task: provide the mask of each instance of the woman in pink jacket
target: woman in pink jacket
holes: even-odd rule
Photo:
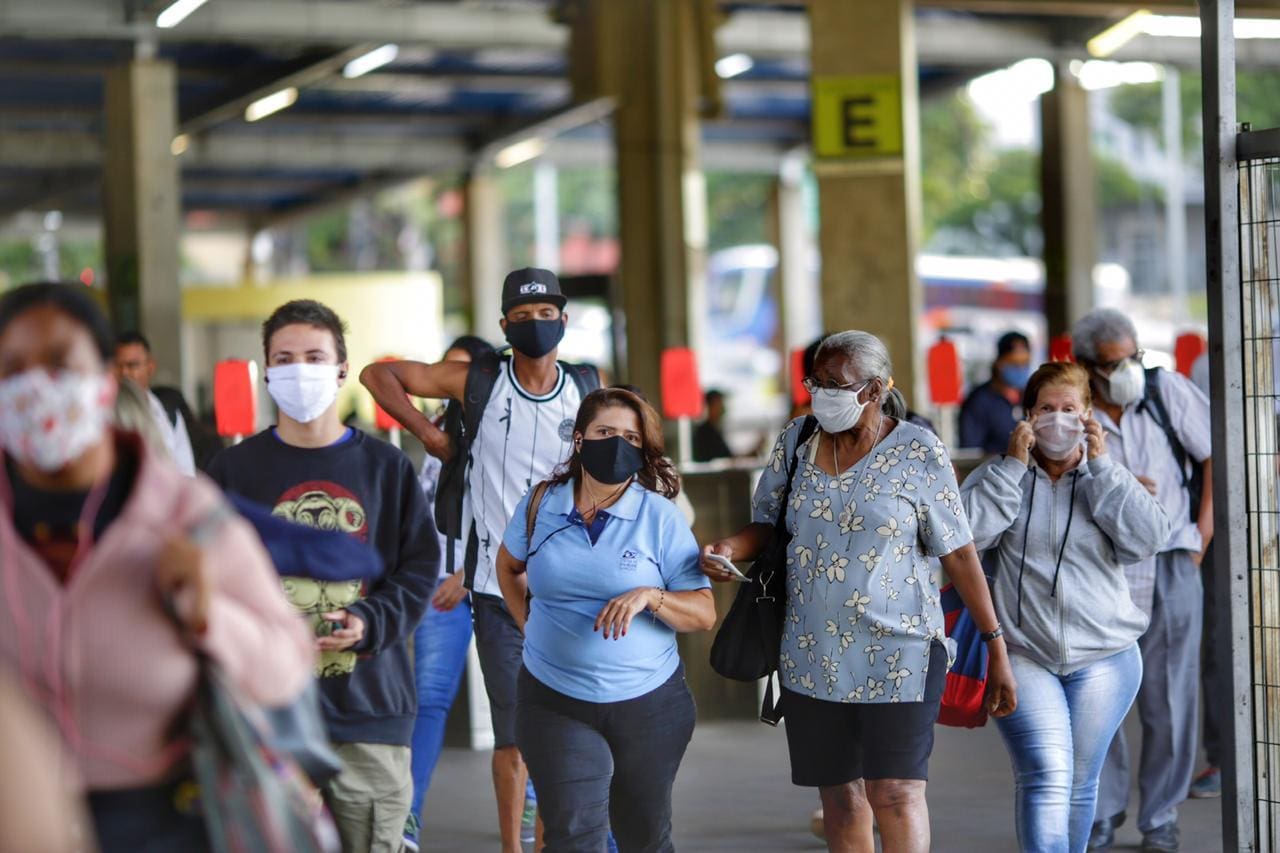
[[[55,283],[19,287],[0,298],[0,576],[0,663],[9,665],[32,700],[48,714],[64,738],[104,851],[205,850],[204,824],[188,784],[187,744],[177,735],[197,679],[192,642],[212,656],[247,699],[270,706],[295,699],[307,682],[312,664],[312,637],[284,599],[274,570],[250,527],[220,510],[222,497],[207,481],[189,478],[147,452],[138,437],[109,428],[116,381],[106,369],[112,341],[105,317],[84,290]],[[186,638],[161,607],[163,594],[174,595]],[[208,526],[216,529],[201,549],[185,534]]]

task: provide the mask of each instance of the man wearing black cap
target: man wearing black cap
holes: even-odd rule
[[[505,607],[497,580],[495,563],[505,529],[520,499],[531,486],[546,478],[571,452],[574,420],[582,398],[600,384],[596,368],[559,362],[556,355],[567,324],[566,300],[557,277],[547,270],[528,268],[511,272],[504,281],[501,326],[512,349],[466,363],[447,362],[431,365],[415,362],[375,363],[365,368],[360,379],[387,413],[422,441],[428,452],[465,471],[466,498],[461,514],[461,535],[467,542],[466,578],[472,592],[476,640],[492,713],[495,742],[493,773],[504,851],[520,851],[520,826],[527,772],[515,745],[514,726],[517,676],[521,665],[522,635]],[[458,447],[408,400],[406,395],[459,400],[464,410],[463,447]]]
[[[1012,330],[999,337],[991,380],[972,389],[962,406],[959,419],[960,447],[979,448],[989,454],[1003,453],[1008,447],[1009,439],[1019,417],[1023,392],[1033,370],[1029,341],[1025,335]]]

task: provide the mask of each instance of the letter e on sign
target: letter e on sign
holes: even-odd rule
[[[819,159],[854,159],[901,156],[903,148],[901,90],[900,80],[896,75],[820,76],[813,80],[812,133],[814,150]]]

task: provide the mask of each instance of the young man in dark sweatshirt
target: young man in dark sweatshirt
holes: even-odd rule
[[[311,300],[299,300],[280,306],[263,325],[267,388],[279,410],[277,425],[217,454],[208,474],[228,491],[274,508],[274,514],[308,526],[344,531],[372,545],[383,557],[385,573],[373,581],[327,582],[301,578],[284,578],[285,593],[314,626],[320,658],[317,671],[329,735],[345,767],[325,792],[346,852],[399,849],[411,802],[410,743],[416,716],[416,692],[407,641],[426,609],[440,567],[436,530],[408,458],[390,445],[342,424],[337,413],[337,394],[348,373],[343,323],[330,308]]]

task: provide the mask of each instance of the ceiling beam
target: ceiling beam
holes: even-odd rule
[[[223,0],[202,6],[178,27],[158,30],[151,18],[129,21],[121,4],[90,0],[59,0],[55,3],[28,3],[5,0],[0,3],[0,32],[12,37],[37,38],[228,42],[251,44],[282,44],[346,45],[360,42],[422,44],[444,48],[563,48],[567,45],[568,29],[553,22],[544,11],[525,4],[440,4],[389,5],[339,0]]]

